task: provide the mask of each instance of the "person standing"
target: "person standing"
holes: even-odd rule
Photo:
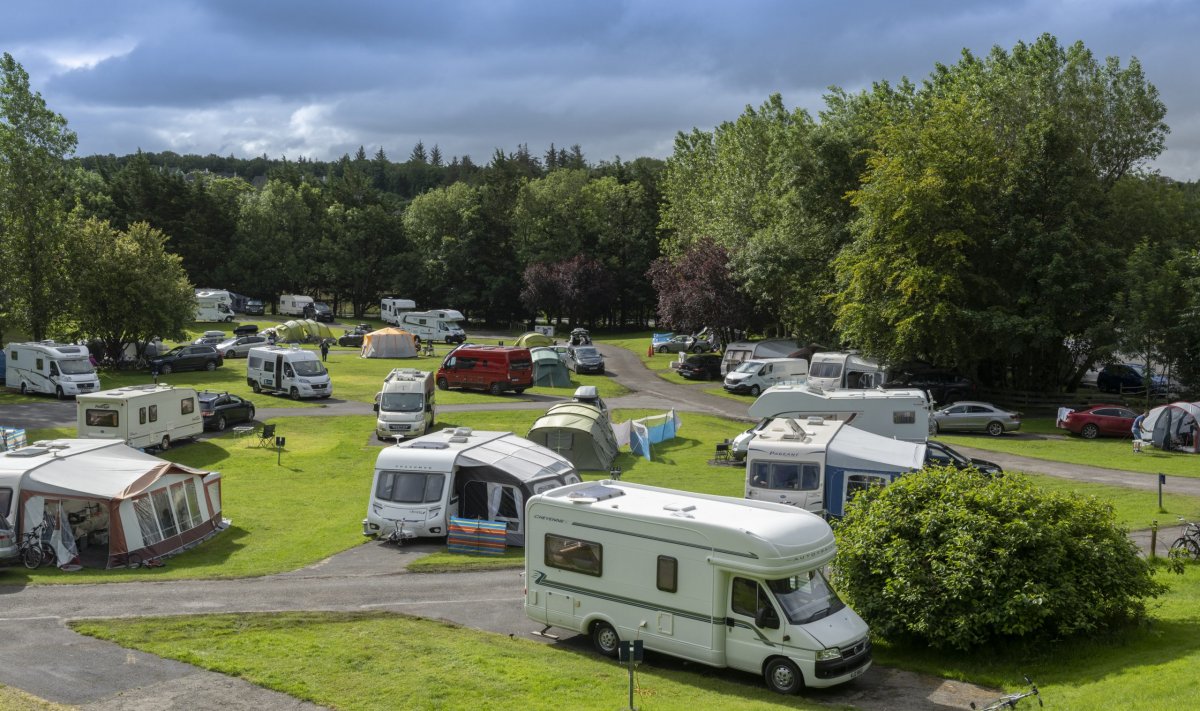
[[[1142,435],[1141,426],[1147,414],[1146,412],[1141,412],[1134,420],[1131,429],[1133,440],[1133,453],[1141,453]]]
[[[320,344],[320,349],[323,363],[327,360],[327,358],[330,348],[329,339],[323,339]]]

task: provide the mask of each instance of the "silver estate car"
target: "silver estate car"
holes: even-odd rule
[[[933,413],[934,424],[937,432],[984,432],[993,436],[999,436],[1007,432],[1015,432],[1021,428],[1020,413],[1005,410],[989,403],[972,401],[959,401],[950,406],[938,410]]]

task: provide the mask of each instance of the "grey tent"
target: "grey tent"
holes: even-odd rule
[[[567,402],[554,405],[534,423],[527,438],[567,458],[578,470],[609,471],[618,451],[618,445],[606,412],[596,405],[578,402]]]
[[[533,386],[558,387],[567,387],[571,385],[570,373],[555,350],[548,348],[534,348],[530,350],[533,364]]]

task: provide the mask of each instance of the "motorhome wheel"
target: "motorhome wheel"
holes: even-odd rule
[[[791,695],[798,694],[804,686],[801,673],[795,664],[787,658],[774,658],[768,662],[764,670],[764,677],[767,685],[771,690],[781,694]]]
[[[612,626],[605,622],[597,622],[593,625],[591,637],[595,648],[600,654],[609,657],[616,657],[619,649],[620,638]]]
[[[165,451],[169,449],[171,443],[169,435],[164,435],[160,443],[160,450]]]
[[[251,385],[252,391],[256,394],[261,393],[261,387],[258,381],[251,381]]]
[[[61,386],[56,386],[56,397],[59,401],[65,399],[65,394]]]
[[[25,382],[21,382],[20,385],[20,393],[25,396],[27,389],[27,387]]]
[[[291,399],[296,400],[300,400],[300,393],[296,387],[292,387],[289,392]]]

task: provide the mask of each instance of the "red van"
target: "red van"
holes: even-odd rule
[[[458,388],[484,390],[494,395],[499,395],[509,389],[519,394],[532,385],[533,368],[531,354],[527,348],[477,345],[462,345],[450,352],[435,375],[439,389]]]

